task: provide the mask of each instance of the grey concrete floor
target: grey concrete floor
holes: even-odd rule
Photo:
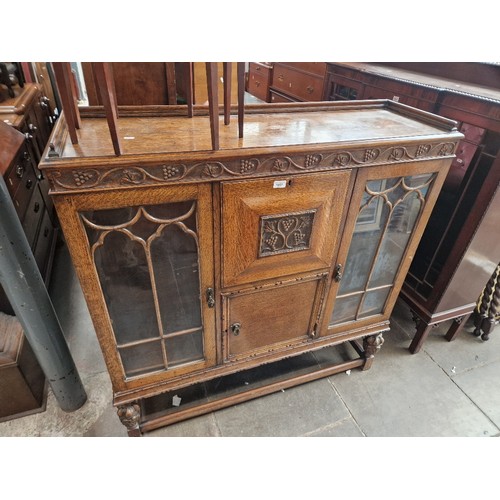
[[[469,323],[455,341],[449,343],[443,338],[448,324],[433,330],[419,354],[412,355],[407,351],[415,328],[408,308],[398,301],[391,319],[391,331],[384,335],[385,341],[369,371],[353,370],[279,392],[147,433],[144,437],[279,437],[483,437],[500,435],[500,326],[485,343],[472,335]],[[66,414],[58,406],[49,388],[46,411],[0,424],[0,436],[38,436],[125,437],[126,433],[112,405],[111,385],[83,296],[65,245],[58,248],[50,292],[73,356],[89,398],[80,410]],[[323,354],[319,351],[314,355],[320,364]]]

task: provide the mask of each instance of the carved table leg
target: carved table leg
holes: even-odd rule
[[[135,403],[131,403],[133,404],[122,405],[118,407],[117,412],[119,418],[121,422],[127,429],[128,435],[131,437],[136,437],[141,436],[141,433],[139,425],[140,421],[140,406]]]
[[[417,325],[417,329],[414,337],[410,345],[409,350],[412,354],[419,352],[427,337],[430,331],[433,327],[433,325],[428,325],[424,320],[420,320]]]
[[[454,319],[452,324],[446,334],[445,338],[448,342],[454,340],[463,327],[467,321],[471,314],[467,314],[467,315],[462,316]]]
[[[371,367],[376,352],[380,349],[384,342],[384,339],[381,333],[380,334],[372,335],[368,336],[363,339],[363,345],[365,360],[362,370],[367,370]]]

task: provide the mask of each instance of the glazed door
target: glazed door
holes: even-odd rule
[[[333,280],[322,330],[323,335],[342,333],[343,325],[354,322],[360,327],[379,321],[386,321],[399,292],[419,240],[434,204],[437,194],[446,174],[446,159],[429,162],[416,163],[411,166],[365,168],[360,170],[353,195],[341,249],[332,273]]]
[[[64,220],[63,227],[73,228],[65,235],[85,293],[89,302],[95,326],[115,387],[130,388],[207,367],[215,363],[213,276],[211,185],[195,185],[131,191],[125,193],[93,194],[72,198],[72,206],[58,200],[59,213]]]

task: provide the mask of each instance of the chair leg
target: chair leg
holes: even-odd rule
[[[223,74],[224,96],[224,125],[230,125],[231,103],[231,89],[232,67],[232,63],[228,62],[223,62]]]
[[[122,154],[121,144],[119,139],[117,122],[118,114],[116,95],[112,75],[111,63],[100,63],[93,63],[93,69],[101,99],[104,107],[113,146],[115,154],[118,156]]]
[[[194,113],[193,108],[194,99],[193,78],[193,67],[191,62],[187,62],[189,63],[184,63],[186,94],[188,117],[192,118]]]
[[[238,94],[238,120],[239,138],[243,138],[244,132],[244,104],[245,82],[245,62],[238,62],[237,65]]]
[[[219,148],[219,117],[218,94],[218,78],[217,63],[207,63],[206,64],[209,109],[210,127],[211,131],[212,149],[217,151]]]
[[[71,69],[70,64],[66,62],[53,62],[52,65],[62,105],[64,112],[69,134],[72,144],[78,144],[78,138],[76,129],[80,127],[80,117],[73,90],[70,73]]]
[[[169,62],[171,63],[165,63],[166,71],[167,95],[167,101],[169,105],[173,105],[177,104],[177,87],[176,80],[175,63]]]

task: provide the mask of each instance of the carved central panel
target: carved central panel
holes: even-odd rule
[[[310,210],[304,212],[267,216],[261,216],[260,221],[260,234],[259,257],[309,249],[314,217],[317,210]]]

